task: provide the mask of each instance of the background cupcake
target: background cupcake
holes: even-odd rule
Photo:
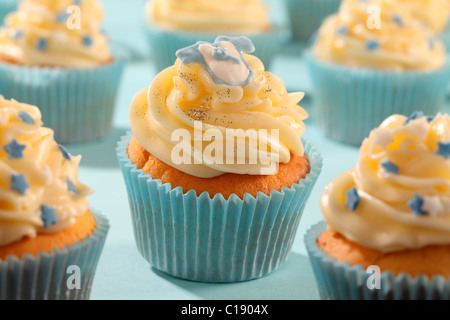
[[[189,46],[199,40],[213,42],[218,35],[238,36],[245,35],[252,40],[256,48],[256,54],[269,70],[271,60],[280,49],[281,44],[288,42],[289,31],[286,25],[279,25],[271,20],[269,8],[263,1],[259,0],[225,2],[220,0],[204,1],[193,0],[188,1],[160,0],[148,0],[145,11],[146,27],[151,51],[157,70],[159,71],[173,64],[176,57],[175,53],[178,49]]]
[[[91,212],[86,197],[93,191],[78,181],[77,175],[78,167],[81,157],[75,157],[69,154],[64,147],[55,143],[52,129],[42,127],[41,115],[37,107],[6,99],[0,96],[0,121],[2,129],[0,133],[0,183],[1,187],[0,198],[0,266],[0,299],[89,299],[92,282],[108,229],[108,221],[96,212]],[[70,267],[77,267],[79,278],[72,283],[75,287],[68,287],[69,280],[66,276]]]
[[[326,17],[338,11],[341,0],[286,0],[286,7],[291,27],[292,35],[295,40],[302,41],[308,41],[314,33],[320,26]]]
[[[401,3],[384,0],[374,0],[368,1],[344,0],[340,8],[339,13],[328,18],[321,27],[310,53],[306,56],[313,84],[313,96],[316,114],[316,120],[321,129],[331,138],[358,146],[368,134],[370,129],[382,122],[385,118],[394,113],[408,115],[419,109],[428,114],[434,114],[443,109],[450,73],[443,44],[435,39],[433,34],[423,26],[422,22],[415,20]],[[372,8],[380,8],[372,12]]]
[[[326,188],[322,196],[321,207],[326,224],[322,223],[311,228],[306,235],[306,243],[322,299],[449,299],[450,278],[450,117],[446,114],[439,114],[435,117],[428,117],[416,112],[410,118],[400,115],[394,115],[385,120],[363,143],[356,168],[344,173],[332,181]],[[370,288],[369,284],[376,285],[377,281],[369,279],[372,273],[365,271],[372,266],[380,269],[379,288]]]
[[[102,18],[102,8],[97,1],[89,0],[76,3],[70,0],[47,1],[39,0],[25,0],[20,3],[17,11],[9,16],[0,32],[0,93],[7,98],[13,98],[39,106],[43,115],[43,121],[55,131],[55,136],[58,141],[66,143],[81,142],[103,137],[110,131],[118,86],[123,68],[123,57],[110,50],[108,40],[101,30]]]
[[[244,37],[218,37],[214,43],[201,42],[178,51],[175,64],[159,73],[149,88],[141,90],[132,101],[130,108],[131,133],[119,142],[117,153],[127,188],[136,240],[139,251],[153,266],[176,277],[203,282],[232,282],[248,280],[264,276],[276,270],[288,257],[304,207],[321,169],[321,157],[310,144],[303,145],[301,138],[305,129],[303,121],[308,114],[296,104],[303,98],[303,93],[287,93],[282,80],[264,69],[260,59],[248,54],[254,50],[251,40]],[[269,151],[270,160],[259,157]],[[250,155],[259,154],[258,160]]]

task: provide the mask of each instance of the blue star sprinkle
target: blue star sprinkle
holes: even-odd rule
[[[61,151],[64,157],[65,158],[70,161],[71,161],[71,157],[69,153],[65,147],[59,144],[58,143],[58,147]]]
[[[449,159],[450,155],[450,143],[444,143],[438,142],[438,149],[436,152],[436,154],[443,156],[445,159]]]
[[[337,30],[337,34],[341,36],[347,35],[349,31],[348,27],[344,25],[342,26],[340,26]]]
[[[43,51],[47,50],[48,46],[48,43],[46,39],[40,38],[42,39],[39,39],[36,43],[36,47],[39,51]]]
[[[56,18],[58,22],[62,23],[66,21],[68,17],[68,12],[67,14],[64,10],[63,12],[59,13]]]
[[[403,25],[403,21],[401,17],[397,14],[396,13],[393,17],[394,22],[399,26],[402,27]]]
[[[23,158],[23,150],[27,147],[24,145],[22,145],[18,143],[16,139],[13,139],[11,143],[7,145],[4,146],[4,150],[8,153],[8,159],[21,158]]]
[[[12,182],[11,186],[11,190],[17,191],[18,192],[22,195],[24,195],[25,194],[27,189],[29,189],[30,186],[27,181],[24,174],[14,175],[14,173],[11,177]]]
[[[351,211],[355,211],[360,201],[360,198],[355,187],[354,187],[347,191],[346,190],[347,200],[346,205]]]
[[[424,113],[422,111],[419,111],[415,112],[405,120],[404,125],[408,124],[411,121],[419,118],[424,117]]]
[[[41,208],[41,219],[42,219],[44,223],[44,227],[47,228],[52,225],[57,223],[56,210],[52,208],[45,205],[42,205]]]
[[[374,40],[370,40],[366,42],[366,49],[370,51],[372,51],[376,50],[380,47],[380,43],[378,41]]]
[[[93,41],[92,37],[91,37],[87,35],[83,37],[83,44],[88,47],[92,46],[93,42]]]
[[[73,181],[68,178],[65,180],[67,181],[68,189],[76,195],[78,195],[78,190],[74,183],[73,182]]]
[[[32,117],[27,113],[22,110],[21,111],[20,109],[19,116],[25,123],[30,125],[34,124],[34,121]]]
[[[81,0],[73,0],[73,1],[76,5],[80,5],[81,4]]]
[[[416,194],[413,199],[409,202],[408,201],[408,206],[412,209],[415,215],[424,215],[428,214],[426,212],[422,210],[422,207],[424,202],[422,198],[418,195]]]
[[[381,167],[382,165],[385,169],[387,173],[391,173],[398,174],[399,172],[399,167],[390,161],[385,161],[381,163]]]

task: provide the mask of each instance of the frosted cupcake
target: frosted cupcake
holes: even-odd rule
[[[42,126],[41,115],[38,108],[11,100],[7,100],[0,96],[0,222],[0,295],[0,299],[89,299],[93,279],[109,226],[107,220],[97,212],[91,212],[86,197],[93,191],[77,179],[78,166],[81,158],[70,155],[65,148],[54,141],[53,130]]]
[[[338,13],[328,18],[320,28],[316,41],[307,56],[307,60],[312,78],[317,121],[320,127],[329,137],[350,144],[359,145],[369,133],[370,129],[376,126],[393,113],[409,115],[418,110],[428,114],[434,114],[443,109],[450,73],[449,65],[446,59],[444,47],[422,23],[412,17],[401,3],[384,0],[372,0],[368,1],[344,0]]]
[[[260,59],[248,53],[255,51],[252,43],[247,37],[232,37],[220,36],[212,43],[202,41],[177,51],[178,58],[174,65],[161,71],[149,87],[138,92],[130,106],[130,121],[132,132],[120,141],[117,152],[128,192],[136,241],[140,253],[155,267],[174,276],[190,280],[210,282],[237,282],[261,277],[275,271],[288,257],[304,207],[321,169],[321,157],[310,144],[303,144],[301,138],[305,129],[303,121],[308,115],[298,104],[304,93],[287,93],[282,80],[264,69]]]
[[[221,0],[204,1],[196,0],[148,0],[145,12],[148,36],[153,59],[157,70],[161,70],[172,65],[175,58],[175,54],[178,49],[188,46],[200,40],[213,42],[218,35],[239,36],[244,35],[250,38],[256,47],[256,54],[268,69],[272,59],[279,50],[281,45],[289,39],[289,31],[286,26],[277,25],[270,20],[268,7],[262,0],[242,0],[225,2]]]
[[[325,222],[311,227],[306,236],[306,243],[318,284],[321,297],[325,299],[441,299],[448,300],[450,295],[450,117],[447,113],[428,118],[419,112],[408,118],[401,115],[390,116],[363,142],[356,168],[342,174],[329,184],[322,195],[321,206]],[[373,272],[377,268],[380,276],[377,281]]]
[[[327,16],[337,12],[340,4],[342,0],[286,0],[286,7],[291,27],[292,35],[295,40],[302,41],[308,41],[314,33],[321,25]]]
[[[97,1],[91,0],[76,2],[69,0],[25,0],[20,3],[17,11],[9,15],[0,31],[0,92],[7,98],[12,98],[38,106],[41,110],[44,122],[55,131],[55,136],[58,141],[66,143],[82,142],[103,137],[110,131],[118,86],[123,67],[123,58],[111,52],[108,40],[101,30],[102,18],[102,8]]]

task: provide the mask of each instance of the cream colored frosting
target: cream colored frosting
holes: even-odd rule
[[[424,26],[423,22],[414,19],[410,11],[399,2],[388,0],[370,0],[366,1],[352,0],[343,0],[339,12],[326,19],[320,28],[315,42],[312,49],[314,56],[321,61],[343,65],[381,70],[403,71],[424,70],[434,70],[439,69],[445,64],[445,49],[443,44],[435,38],[431,31]]]
[[[200,32],[229,33],[249,34],[268,31],[270,25],[267,6],[260,0],[232,0],[228,1],[216,0],[149,0],[147,4],[146,14],[150,23],[155,24],[165,29],[172,30],[178,30]]]
[[[109,62],[112,58],[107,37],[101,32],[103,16],[102,6],[96,0],[84,0],[79,2],[71,0],[23,0],[18,7],[17,11],[10,14],[5,20],[5,24],[0,30],[0,60],[12,61],[16,63],[32,66],[58,66],[72,68],[94,67]]]
[[[408,120],[405,116],[394,115],[385,120],[378,128],[372,131],[368,139],[363,142],[356,168],[344,173],[332,181],[326,188],[321,201],[321,208],[330,230],[341,233],[347,238],[364,246],[384,252],[418,248],[430,245],[450,244],[450,160],[449,156],[450,140],[450,116],[446,114],[439,114],[432,120],[424,116]],[[347,191],[355,188],[360,200],[353,212]],[[386,164],[390,161],[390,167]]]
[[[403,5],[407,6],[407,10],[411,10],[413,17],[425,23],[432,31],[436,33],[440,33],[444,31],[447,25],[450,15],[450,1],[446,0],[400,0]]]
[[[301,139],[305,129],[303,120],[308,116],[304,109],[297,105],[304,95],[303,93],[288,93],[282,80],[264,69],[262,62],[254,56],[240,53],[230,44],[237,39],[219,41],[213,44],[219,52],[228,48],[227,53],[232,56],[224,60],[208,61],[211,54],[210,45],[203,43],[178,51],[177,55],[189,61],[193,55],[206,63],[191,62],[184,64],[180,58],[176,60],[175,64],[159,73],[149,87],[142,90],[137,94],[131,103],[129,114],[131,128],[134,135],[145,149],[162,161],[182,171],[195,176],[209,178],[225,173],[250,174],[262,174],[263,170],[271,166],[263,161],[252,162],[248,155],[253,151],[269,151],[272,159],[277,159],[277,164],[290,162],[291,154],[303,155],[304,151]],[[203,155],[212,142],[203,141],[201,146],[196,145],[195,137],[216,130],[221,136],[214,139],[221,144],[230,137],[246,138],[245,132],[252,129],[259,134],[247,139],[256,141],[253,147],[249,144],[247,154],[240,165],[236,157],[240,155],[233,148],[229,153],[224,146],[222,163],[204,157],[200,159],[198,155]],[[179,163],[173,160],[172,153],[179,140],[173,138],[173,134],[181,129],[189,135],[190,163],[185,162]],[[235,132],[231,134],[226,129],[242,129],[244,133]],[[221,83],[224,79],[239,82],[239,83]],[[196,133],[195,121],[201,122]],[[267,136],[259,135],[262,130],[266,130]],[[241,37],[246,45],[247,38]],[[245,83],[240,83],[248,76]]]
[[[7,100],[0,96],[0,220],[0,247],[21,239],[26,236],[33,238],[39,233],[54,233],[71,226],[75,221],[75,217],[86,212],[89,207],[85,197],[93,192],[90,189],[78,181],[77,174],[81,156],[71,156],[58,146],[54,139],[53,130],[42,126],[41,115],[38,108],[30,105],[19,103],[13,100]],[[42,216],[44,206],[55,213],[56,223],[47,217],[47,227]],[[9,148],[14,139],[22,149],[22,157],[18,154],[14,155]],[[26,182],[25,187],[15,184],[13,178],[22,175]]]

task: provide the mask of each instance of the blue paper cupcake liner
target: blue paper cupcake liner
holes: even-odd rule
[[[313,117],[322,131],[331,138],[348,144],[359,145],[369,134],[372,129],[378,126],[389,116],[393,114],[401,114],[408,116],[417,111],[422,111],[426,114],[434,114],[444,110],[448,85],[450,80],[450,66],[448,62],[442,70],[426,72],[387,72],[358,68],[354,68],[319,62],[309,51],[305,56],[312,81]]]
[[[308,41],[314,33],[319,28],[326,17],[338,11],[341,1],[342,0],[286,0],[286,6],[291,27],[292,35],[295,40],[304,41]]]
[[[198,41],[204,41],[213,43],[216,37],[221,35],[232,36],[240,36],[244,35],[251,39],[255,48],[253,55],[257,56],[263,63],[266,70],[269,70],[272,61],[276,54],[280,51],[282,46],[289,40],[290,34],[289,30],[287,26],[273,26],[273,30],[269,32],[249,35],[243,34],[222,34],[183,32],[166,31],[155,26],[146,25],[146,30],[147,36],[152,54],[152,58],[155,66],[158,72],[174,64],[177,57],[175,54],[177,50],[194,44]]]
[[[19,1],[20,0],[1,0],[0,3],[0,25],[3,25],[4,20],[7,15],[15,10]]]
[[[450,300],[450,281],[447,281],[443,276],[437,275],[430,280],[427,276],[420,276],[413,278],[409,275],[405,273],[396,276],[391,272],[382,272],[380,278],[380,284],[379,289],[369,289],[368,282],[373,283],[370,278],[374,273],[368,272],[360,265],[351,266],[346,262],[337,262],[337,260],[328,256],[317,244],[316,240],[327,228],[326,223],[322,221],[310,227],[305,236],[305,242],[318,287],[319,292],[321,299],[326,300]]]
[[[71,246],[67,246],[62,250],[58,249],[49,254],[44,252],[35,257],[27,254],[20,260],[13,256],[9,256],[5,261],[0,260],[0,300],[85,300],[89,299],[96,269],[106,238],[109,228],[109,222],[105,217],[97,212],[92,211],[97,225],[96,230],[86,239]],[[77,272],[73,271],[70,266],[78,267],[80,278],[80,289],[71,286],[77,282],[69,277]]]
[[[137,169],[128,157],[127,150],[132,134],[128,133],[118,144],[117,156],[126,184],[131,211],[133,228],[138,250],[147,261],[156,268],[176,277],[203,282],[236,282],[259,278],[276,270],[288,257],[306,202],[321,171],[322,159],[316,149],[309,144],[305,147],[311,166],[311,172],[297,184],[280,192],[273,190],[269,196],[259,192],[256,198],[247,193],[242,199],[232,194],[227,201],[220,193],[212,199],[206,191],[198,197],[193,189],[183,194],[182,187],[172,188],[169,183],[162,184],[160,180],[144,174],[142,169]]]
[[[116,98],[121,77],[125,62],[124,57],[120,54],[115,56],[115,60],[107,65],[83,69],[71,69],[40,67],[30,67],[0,63],[0,92],[6,99],[12,99],[37,106],[41,111],[44,125],[53,129],[55,133],[55,139],[60,143],[68,144],[84,142],[101,138],[108,134],[111,130]]]

